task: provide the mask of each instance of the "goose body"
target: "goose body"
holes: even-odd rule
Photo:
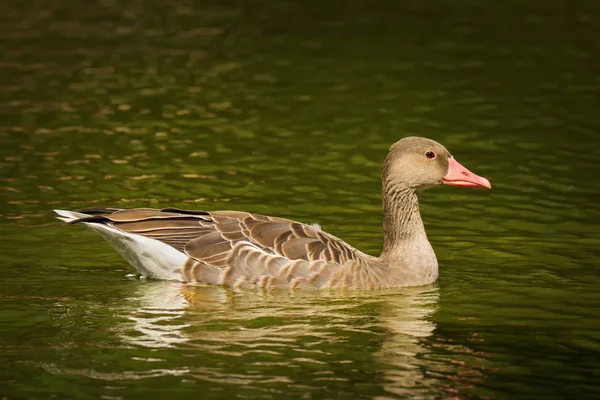
[[[489,181],[472,173],[456,162],[445,148],[436,142],[425,138],[409,137],[396,142],[392,147],[384,163],[382,176],[384,225],[384,249],[379,258],[365,254],[336,237],[323,231],[318,226],[304,224],[291,220],[239,211],[194,211],[171,208],[160,209],[140,208],[134,209],[92,208],[75,211],[56,210],[58,218],[70,224],[82,223],[99,233],[140,275],[161,279],[245,288],[260,287],[376,289],[390,287],[426,285],[438,279],[438,262],[426,235],[419,211],[417,193],[427,188],[444,184],[457,186],[490,187]]]

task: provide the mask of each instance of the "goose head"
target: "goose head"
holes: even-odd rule
[[[460,164],[444,146],[430,139],[419,137],[405,137],[392,145],[384,163],[382,178],[384,187],[395,190],[402,189],[412,189],[418,192],[432,187],[444,185],[466,187],[481,187],[491,189],[491,184],[487,179],[475,174]]]

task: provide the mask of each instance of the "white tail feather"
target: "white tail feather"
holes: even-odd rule
[[[137,273],[147,277],[169,280],[182,280],[180,272],[184,264],[188,260],[188,256],[172,247],[160,241],[139,235],[128,233],[106,224],[93,222],[81,222],[98,233],[134,268]],[[54,211],[60,216],[56,218],[68,223],[80,218],[90,217],[90,215],[71,211],[59,210]]]
[[[53,211],[61,217],[56,217],[56,218],[65,222],[69,222],[82,218],[90,217],[90,215],[82,213],[72,211],[64,210],[55,210]]]

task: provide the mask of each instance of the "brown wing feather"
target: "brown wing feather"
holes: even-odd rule
[[[340,239],[309,226],[290,220],[236,211],[218,211],[212,212],[184,210],[170,208],[161,210],[146,208],[124,210],[93,208],[95,214],[105,210],[106,214],[91,217],[97,222],[104,222],[124,231],[149,237],[164,242],[185,253],[190,257],[198,261],[222,268],[226,266],[232,250],[238,242],[248,242],[262,252],[283,257],[288,260],[321,261],[340,264],[360,258],[360,253]]]

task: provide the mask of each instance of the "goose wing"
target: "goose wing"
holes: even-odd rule
[[[158,240],[171,246],[187,255],[191,262],[183,268],[184,280],[215,284],[238,285],[242,283],[256,284],[262,279],[265,286],[303,282],[307,281],[312,285],[320,286],[331,283],[335,271],[345,264],[357,264],[365,255],[336,237],[322,231],[317,227],[286,219],[236,211],[200,211],[171,208],[157,209],[142,208],[134,209],[114,209],[92,208],[78,211],[91,215],[71,222],[94,222],[108,224],[120,230]]]

